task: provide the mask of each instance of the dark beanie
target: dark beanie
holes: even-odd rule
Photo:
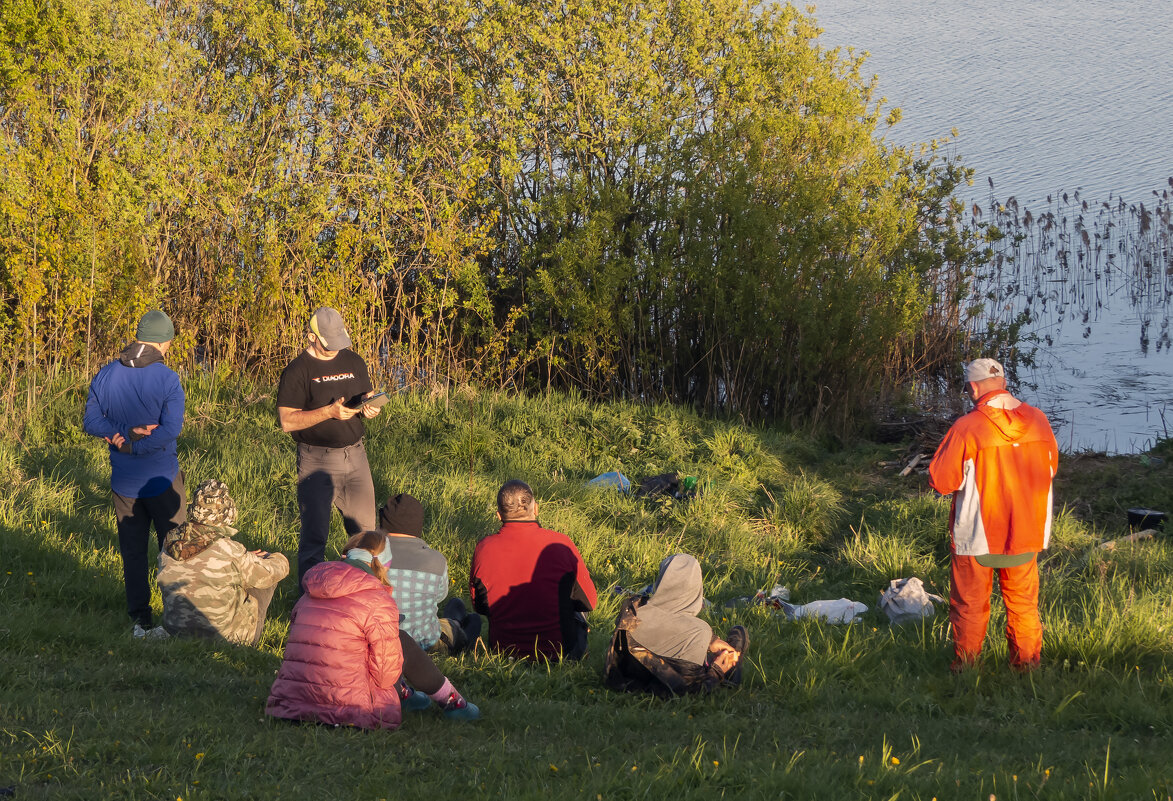
[[[174,338],[175,332],[171,319],[162,310],[152,310],[143,315],[138,324],[135,337],[138,342],[159,343],[169,342]]]
[[[411,535],[418,537],[422,535],[424,514],[422,504],[411,495],[404,493],[389,499],[380,510],[379,517],[379,527],[387,532]]]

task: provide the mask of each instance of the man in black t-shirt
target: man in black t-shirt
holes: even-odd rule
[[[306,571],[324,559],[333,505],[340,510],[347,535],[375,528],[376,500],[369,465],[362,440],[364,429],[361,417],[374,418],[380,410],[362,402],[373,391],[365,360],[350,350],[351,341],[339,312],[324,306],[312,314],[307,331],[308,346],[282,371],[277,394],[277,407],[281,428],[297,441],[298,501],[301,522],[298,555],[299,584]]]

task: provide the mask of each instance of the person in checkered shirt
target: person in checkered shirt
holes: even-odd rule
[[[482,624],[479,615],[470,614],[460,598],[453,598],[445,604],[443,614],[438,615],[438,606],[448,597],[449,583],[446,557],[422,541],[424,510],[419,500],[404,492],[387,500],[379,513],[379,527],[388,535],[391,551],[387,575],[402,617],[400,626],[429,653],[456,655],[476,642]]]

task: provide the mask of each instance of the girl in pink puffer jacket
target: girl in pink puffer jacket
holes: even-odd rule
[[[399,631],[399,612],[386,579],[386,571],[376,556],[385,548],[385,535],[380,532],[365,532],[350,538],[344,561],[323,562],[308,570],[303,579],[304,594],[293,609],[284,659],[266,705],[266,714],[279,718],[370,728],[396,729],[401,723],[401,692],[410,696],[400,679],[402,674],[427,696],[413,700],[412,706],[431,705],[428,696],[439,704],[447,717],[466,720],[479,718],[479,710],[463,698],[412,639]]]

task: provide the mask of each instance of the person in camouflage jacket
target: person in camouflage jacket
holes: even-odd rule
[[[158,578],[163,598],[163,625],[170,634],[215,638],[255,645],[260,639],[267,610],[277,585],[289,572],[289,562],[283,554],[248,550],[235,540],[236,506],[223,482],[212,479],[198,485],[185,523],[169,533],[159,556]]]

